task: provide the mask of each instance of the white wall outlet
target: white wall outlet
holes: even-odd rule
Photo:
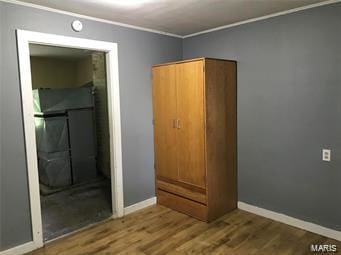
[[[330,161],[331,159],[331,150],[329,149],[323,149],[322,152],[322,160],[325,161]]]

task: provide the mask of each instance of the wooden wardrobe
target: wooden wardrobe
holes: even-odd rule
[[[213,220],[236,208],[237,198],[237,161],[236,138],[236,61],[206,58],[199,58],[177,62],[155,65],[152,69],[153,93],[153,113],[156,183],[157,203],[205,221]]]

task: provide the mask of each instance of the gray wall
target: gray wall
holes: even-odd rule
[[[127,206],[154,196],[152,112],[150,69],[153,64],[181,59],[182,53],[182,43],[180,39],[116,26],[87,20],[82,20],[85,29],[79,33],[73,32],[70,27],[73,17],[0,2],[0,31],[3,39],[0,52],[3,75],[1,75],[0,119],[1,123],[1,184],[0,188],[1,198],[1,221],[0,228],[2,233],[0,251],[26,242],[31,240],[31,228],[24,140],[17,55],[15,29],[21,29],[114,42],[118,42],[122,127],[123,159],[124,194],[124,201]]]
[[[69,27],[73,17],[0,2],[0,78],[0,165],[0,251],[31,240],[31,229],[21,103],[18,70],[15,29],[22,29],[115,42],[119,44],[119,64],[122,124],[124,194],[126,206],[154,196],[152,120],[150,69],[152,64],[180,59],[182,49],[184,58],[202,56],[234,59],[238,61],[238,132],[239,200],[336,229],[341,230],[341,99],[341,33],[341,4],[331,5],[211,33],[183,40],[169,37],[87,20],[83,20],[84,30],[80,33],[73,33]],[[328,163],[321,160],[321,148],[332,148],[332,161]]]
[[[334,4],[219,31],[185,39],[183,43],[183,58],[189,58],[201,56],[234,59],[238,61],[238,146],[239,200],[261,207],[309,221],[341,231],[341,52],[341,4]],[[322,162],[322,148],[332,148],[332,162]]]
[[[1,189],[2,183],[2,156],[1,149],[2,151],[1,128],[2,124],[1,121],[1,117],[0,120],[0,250],[1,252],[2,242],[2,227],[1,229],[2,221],[2,193]],[[2,70],[2,55],[3,49],[2,32],[2,28],[1,24],[3,23],[2,18],[3,17],[2,13],[1,2],[0,4],[0,99],[2,98],[1,94],[2,94]],[[0,117],[2,109],[0,106]]]

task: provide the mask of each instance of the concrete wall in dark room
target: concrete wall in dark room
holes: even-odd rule
[[[74,17],[12,4],[0,2],[0,26],[2,39],[1,44],[1,63],[3,68],[1,78],[0,118],[1,124],[1,182],[0,186],[1,206],[1,216],[0,229],[2,233],[0,251],[32,240],[26,165],[22,115],[15,30],[20,29],[100,40],[118,43],[119,70],[121,103],[123,157],[124,198],[125,206],[127,206],[154,196],[153,146],[151,84],[150,68],[154,64],[181,59],[182,53],[182,39],[88,20],[82,20],[85,29],[79,33],[73,32],[70,25]]]
[[[233,59],[238,60],[238,144],[239,200],[254,205],[282,213],[341,231],[341,52],[341,4],[334,4],[226,29],[188,38],[183,41],[183,58],[191,58],[200,56]],[[332,162],[322,162],[322,148],[332,149]]]

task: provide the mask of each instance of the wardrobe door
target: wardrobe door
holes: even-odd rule
[[[175,65],[166,65],[164,66],[154,67],[152,71],[153,73],[153,91],[154,135],[155,164],[155,168],[157,177],[163,177],[168,179],[177,180],[178,176],[176,146],[176,97],[175,74]]]
[[[203,61],[194,61],[176,65],[177,105],[177,113],[179,121],[178,125],[177,144],[177,148],[179,176],[179,181],[205,188],[206,178],[204,150],[204,84]]]

